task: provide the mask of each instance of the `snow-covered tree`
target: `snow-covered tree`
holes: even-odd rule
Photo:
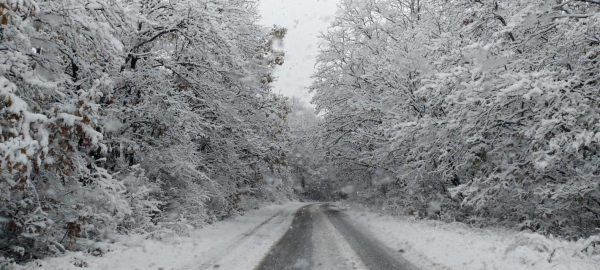
[[[285,36],[286,29],[275,27],[270,30],[256,24],[258,15],[253,1],[67,0],[5,0],[0,2],[0,175],[0,238],[0,257],[29,260],[70,249],[86,249],[96,241],[103,241],[117,233],[154,233],[162,228],[182,228],[192,225],[201,225],[256,206],[257,202],[282,200],[292,195],[292,183],[286,168],[288,132],[285,122],[289,110],[287,101],[271,92],[272,70],[283,62],[283,52],[276,50],[275,42]],[[266,177],[279,177],[281,186],[272,187]]]
[[[596,52],[598,48],[597,34],[598,4],[592,1],[401,1],[342,1],[341,10],[331,28],[324,36],[326,44],[322,49],[313,87],[317,108],[325,114],[320,137],[332,163],[348,172],[340,186],[353,185],[362,200],[407,213],[446,219],[501,224],[566,236],[590,235],[598,226],[600,205],[598,199],[598,171],[595,167],[598,157],[597,69]],[[442,207],[432,207],[432,202]]]

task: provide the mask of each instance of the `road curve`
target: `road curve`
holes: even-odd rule
[[[287,231],[271,249],[254,270],[373,270],[411,270],[418,269],[401,257],[399,253],[392,250],[375,239],[366,229],[354,224],[346,214],[329,204],[316,204],[300,208],[295,214],[292,224]]]

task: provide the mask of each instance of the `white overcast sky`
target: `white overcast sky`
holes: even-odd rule
[[[268,26],[275,24],[287,28],[288,32],[284,41],[284,49],[286,53],[284,64],[276,70],[275,75],[278,79],[274,84],[274,92],[288,96],[295,96],[300,98],[305,104],[309,104],[312,95],[308,93],[307,87],[311,84],[311,76],[314,70],[319,41],[318,36],[321,31],[325,31],[332,21],[336,11],[339,0],[260,0],[260,4],[259,8],[262,16],[261,23]]]

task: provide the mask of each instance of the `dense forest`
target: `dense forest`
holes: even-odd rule
[[[108,241],[113,234],[141,233],[158,239],[172,233],[185,233],[191,227],[213,222],[257,206],[261,202],[287,200],[293,196],[290,173],[285,164],[290,136],[286,121],[291,104],[287,99],[273,94],[270,85],[273,68],[283,63],[283,52],[272,49],[287,32],[282,28],[267,29],[257,24],[256,2],[243,0],[222,1],[102,0],[1,0],[0,5],[1,40],[0,47],[0,257],[23,261],[69,250],[89,249],[97,241]]]
[[[284,52],[279,49],[288,29],[275,26],[268,28],[258,25],[257,3],[252,0],[0,0],[0,266],[78,250],[101,254],[95,243],[113,241],[115,235],[136,234],[155,239],[188,234],[192,229],[236,215],[265,203],[300,199],[320,201],[345,200],[396,214],[483,226],[499,226],[573,239],[597,234],[600,221],[600,0],[341,0],[339,10],[328,31],[324,31],[312,87],[314,110],[296,100],[273,94],[274,69],[284,63]]]
[[[336,19],[325,34],[312,87],[318,112],[323,116],[318,126],[319,164],[326,166],[333,190],[345,191],[350,199],[396,213],[482,225],[503,226],[575,239],[597,233],[600,221],[600,72],[600,2],[594,0],[342,0]]]

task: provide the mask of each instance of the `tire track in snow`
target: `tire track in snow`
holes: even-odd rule
[[[311,239],[314,220],[312,216],[311,205],[303,207],[296,211],[292,224],[286,232],[268,252],[261,261],[256,270],[279,270],[306,269],[311,265],[312,246]]]
[[[348,216],[336,209],[332,209],[329,204],[324,204],[320,207],[337,230],[345,239],[346,241],[358,255],[368,270],[413,270],[418,269],[397,253],[381,243],[377,241],[375,237],[371,236],[366,229],[358,227],[348,220]]]
[[[287,220],[295,211],[280,210],[253,228],[242,234],[239,238],[222,248],[220,248],[218,254],[200,265],[199,269],[207,270],[208,269],[226,269],[222,266],[222,262],[231,262],[234,260],[244,260],[239,255],[239,251],[245,247],[251,241],[250,238],[256,237],[261,238],[261,231],[265,228],[277,228]],[[228,258],[232,258],[231,260],[227,260]],[[269,232],[265,232],[267,235]]]
[[[310,270],[330,270],[334,269],[353,270],[367,270],[367,268],[353,249],[330,221],[319,205],[312,208],[312,209],[315,214],[315,229],[313,230],[312,241],[314,245],[314,250],[312,260],[313,265]]]

